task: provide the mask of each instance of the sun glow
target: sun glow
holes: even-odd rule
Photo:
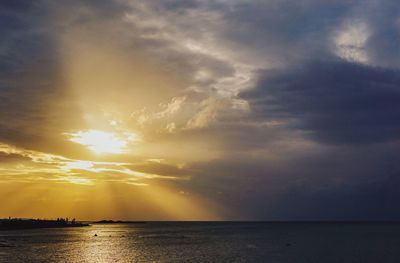
[[[134,141],[137,136],[131,133],[127,134],[119,135],[111,132],[107,132],[96,130],[90,130],[86,131],[81,131],[74,133],[67,134],[70,136],[69,140],[76,143],[86,146],[90,150],[95,153],[100,154],[120,154],[124,153],[128,151],[127,147],[130,141]]]
[[[88,170],[93,167],[93,163],[89,161],[83,161],[79,160],[77,161],[73,161],[68,163],[61,168],[68,170],[79,169],[84,170]]]

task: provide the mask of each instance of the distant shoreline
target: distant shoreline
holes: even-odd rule
[[[59,218],[55,220],[37,219],[22,219],[10,218],[8,219],[0,219],[0,231],[9,230],[31,229],[52,228],[64,228],[79,227],[83,227],[90,226],[89,224],[76,221],[75,219],[69,220],[68,218],[64,219],[65,218]]]
[[[93,224],[143,224],[148,223],[145,221],[125,221],[119,220],[113,221],[115,220],[102,220],[98,221],[90,222]]]
[[[110,224],[108,225],[117,224],[152,224],[156,223],[169,224],[174,224],[178,223],[183,224],[245,224],[274,224],[278,225],[283,224],[291,225],[298,224],[311,224],[315,225],[332,224],[352,224],[356,225],[371,224],[400,224],[400,221],[378,220],[322,220],[308,221],[304,220],[294,221],[245,221],[176,221],[135,221],[113,220],[87,221],[77,221],[74,219],[70,220],[67,218],[59,218],[55,220],[41,219],[31,219],[10,218],[6,219],[0,219],[0,231],[14,230],[60,228],[85,227],[93,225]]]

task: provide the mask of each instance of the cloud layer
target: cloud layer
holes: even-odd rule
[[[400,85],[400,4],[393,0],[274,1],[243,0],[137,1],[117,0],[57,2],[43,0],[33,3],[22,1],[3,1],[0,5],[0,32],[3,40],[0,47],[0,182],[28,183],[43,180],[60,181],[85,187],[103,182],[134,187],[143,186],[156,189],[161,182],[178,197],[165,190],[172,200],[190,196],[202,197],[224,210],[219,217],[226,219],[399,219],[396,187],[399,183]],[[81,144],[71,142],[65,134],[83,134],[91,130],[102,131],[120,138],[132,133],[140,137],[140,142],[129,144],[124,154],[104,155],[95,154]],[[55,162],[44,162],[37,156],[47,156]],[[128,195],[136,191],[123,187]],[[134,208],[127,216],[136,217]]]

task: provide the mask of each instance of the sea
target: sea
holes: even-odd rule
[[[124,262],[253,262],[284,263],[288,262],[303,263],[355,262],[364,263],[374,262],[400,263],[400,224],[394,223],[287,223],[265,222],[148,222],[131,224],[93,224],[88,227],[20,230],[0,231],[0,262],[14,263],[23,262],[94,262],[99,263]]]

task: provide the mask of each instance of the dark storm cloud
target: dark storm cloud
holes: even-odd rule
[[[397,189],[400,183],[399,150],[399,144],[390,144],[347,146],[337,146],[313,152],[298,154],[291,151],[280,151],[275,149],[275,154],[283,158],[272,159],[262,154],[254,156],[241,155],[234,157],[230,156],[224,159],[220,159],[205,163],[197,163],[191,167],[195,175],[191,181],[178,182],[185,189],[189,191],[199,191],[236,211],[236,219],[299,220],[349,220],[374,219],[379,220],[400,219],[398,200],[399,196]]]
[[[264,58],[266,63],[273,67],[277,65],[292,63],[299,60],[309,59],[310,56],[315,56],[327,58],[332,57],[331,44],[331,33],[346,17],[356,4],[349,1],[330,1],[326,2],[316,1],[239,1],[231,6],[231,8],[224,10],[223,15],[227,22],[224,32],[227,43],[234,46],[243,48],[243,53],[254,61],[258,61]]]
[[[386,67],[400,67],[400,52],[397,51],[400,43],[400,36],[399,32],[400,28],[400,6],[397,0],[387,0],[385,1],[375,1],[373,5],[367,5],[363,8],[361,7],[358,14],[365,19],[370,27],[371,34],[366,43],[366,48],[373,63],[379,65]]]
[[[173,0],[169,0],[165,1],[161,1],[160,4],[165,8],[169,10],[176,11],[178,11],[190,9],[198,7],[200,5],[200,1],[194,0],[181,1]]]
[[[275,71],[264,72],[262,78],[255,89],[242,94],[242,97],[249,100],[254,111],[258,116],[268,119],[288,120],[292,121],[292,128],[296,128],[311,132],[310,137],[329,143],[374,143],[400,139],[400,71],[367,66],[346,62],[311,62],[293,68]]]
[[[41,123],[43,116],[42,103],[42,99],[50,89],[53,79],[55,64],[54,57],[54,49],[50,37],[45,31],[39,29],[44,15],[44,10],[30,2],[24,1],[4,1],[1,3],[0,20],[0,32],[2,39],[0,46],[0,54],[2,59],[0,61],[0,99],[2,102],[0,105],[0,132],[1,140],[18,142],[25,139],[30,140],[34,135],[30,132],[37,123]]]
[[[395,68],[398,62],[398,10],[399,4],[395,1],[197,1],[196,5],[182,7],[163,5],[163,12],[186,11],[199,9],[219,14],[221,19],[211,32],[219,36],[218,40],[225,50],[233,50],[235,60],[250,65],[258,73],[259,79],[254,86],[240,93],[239,98],[246,100],[250,106],[250,112],[246,115],[232,118],[219,115],[216,123],[201,130],[202,134],[210,134],[224,145],[221,156],[211,161],[189,165],[193,175],[190,181],[177,182],[186,190],[197,192],[210,197],[237,211],[242,219],[380,219],[399,218],[397,201],[398,195],[394,190],[398,184],[399,160],[398,142],[400,129],[400,74]],[[352,49],[355,42],[361,42],[357,50],[369,58],[363,61],[357,53],[351,61],[338,52],[337,35],[358,24],[366,24],[366,39],[364,44],[351,30],[344,48]],[[196,27],[183,27],[197,33],[202,32]],[[199,131],[186,131],[191,134]]]
[[[8,10],[25,10],[33,5],[34,3],[30,1],[18,0],[5,0],[0,3],[0,5],[1,7]]]

